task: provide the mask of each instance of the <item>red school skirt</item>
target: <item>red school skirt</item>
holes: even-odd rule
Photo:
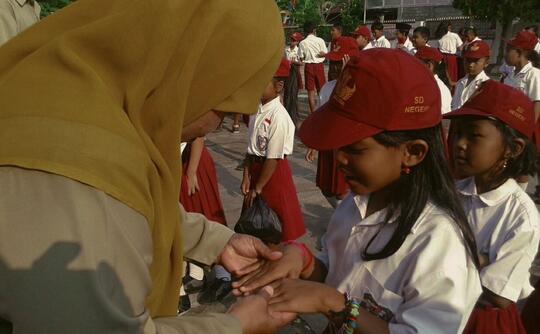
[[[349,190],[348,184],[345,181],[344,175],[337,165],[335,150],[331,150],[327,151],[319,151],[318,156],[318,163],[316,179],[316,185],[326,197],[340,196],[345,195]]]
[[[463,334],[527,334],[525,330],[519,313],[516,304],[513,304],[505,309],[500,309],[491,307],[477,308],[473,310]]]
[[[300,205],[292,176],[292,173],[287,159],[279,159],[276,169],[269,181],[263,189],[261,195],[263,199],[271,209],[275,211],[281,221],[282,227],[282,240],[285,241],[299,239],[306,231]],[[262,161],[252,161],[249,168],[251,178],[250,183],[253,188],[257,182],[264,162]]]
[[[193,212],[203,214],[207,219],[226,225],[226,221],[218,186],[214,162],[206,147],[203,147],[199,164],[196,174],[198,179],[199,189],[196,193],[190,196],[188,195],[187,178],[185,172],[187,169],[189,161],[189,149],[185,152],[187,160],[183,165],[183,173],[181,181],[180,202],[184,207],[187,212]]]

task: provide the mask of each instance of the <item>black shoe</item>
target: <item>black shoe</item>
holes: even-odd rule
[[[187,275],[183,278],[183,282],[184,290],[187,295],[192,294],[198,293],[204,289],[205,285],[205,281],[204,277],[203,280],[198,280],[193,278],[188,275]]]
[[[232,290],[232,285],[230,281],[215,279],[212,284],[208,286],[199,294],[198,299],[199,304],[211,304],[223,300]]]
[[[191,308],[191,305],[190,300],[188,295],[183,295],[185,296],[181,296],[179,301],[178,308],[178,312],[179,314],[185,312]]]

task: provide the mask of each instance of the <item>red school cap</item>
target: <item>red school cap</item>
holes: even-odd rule
[[[332,43],[337,45],[337,50],[329,52],[325,57],[331,61],[340,61],[347,55],[354,57],[358,55],[359,51],[358,45],[355,39],[351,37],[343,37],[345,36],[339,38],[332,42]]]
[[[360,52],[358,56],[350,60],[343,70],[329,101],[308,117],[303,123],[299,131],[300,138],[308,147],[320,150],[331,150],[346,146],[385,131],[413,130],[433,127],[441,122],[441,102],[439,89],[432,74],[421,61],[400,50],[394,49],[377,48]]]
[[[534,50],[535,47],[538,42],[538,38],[537,37],[534,33],[527,31],[521,31],[517,33],[515,37],[508,41],[509,42],[506,43],[515,48],[525,50]]]
[[[352,34],[353,37],[361,36],[365,37],[368,41],[372,40],[371,33],[370,29],[367,26],[363,25],[359,25]]]
[[[480,59],[481,58],[488,57],[488,59],[491,55],[491,52],[490,47],[487,43],[481,40],[477,41],[475,41],[468,45],[463,55],[464,58]]]
[[[441,52],[436,48],[426,46],[418,49],[415,55],[418,58],[424,60],[431,60],[436,62],[439,63],[443,60],[443,56]]]
[[[279,66],[275,74],[274,73],[274,77],[279,78],[285,78],[289,77],[290,68],[290,64],[291,65],[289,60],[285,58],[282,58]]]
[[[303,40],[304,37],[303,36],[300,32],[295,32],[289,37],[293,40],[299,42],[299,41]]]
[[[482,84],[472,97],[459,109],[444,115],[444,118],[450,119],[462,116],[473,116],[492,117],[499,120],[528,138],[531,139],[535,130],[535,120],[533,110],[533,105],[529,98],[519,90],[504,84],[492,80],[488,80]]]

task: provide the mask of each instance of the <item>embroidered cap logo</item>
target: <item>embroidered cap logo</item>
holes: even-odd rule
[[[356,90],[356,85],[352,79],[352,76],[346,67],[343,71],[341,76],[337,82],[337,84],[333,94],[333,99],[337,101],[342,106],[352,97]],[[350,86],[351,80],[352,82],[352,86]]]

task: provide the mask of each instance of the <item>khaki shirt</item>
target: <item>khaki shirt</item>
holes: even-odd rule
[[[30,26],[38,22],[40,18],[41,7],[36,0],[33,5],[27,0],[0,0],[0,46]]]
[[[65,177],[43,172],[12,167],[0,167],[0,318],[12,323],[14,332],[23,333],[242,333],[239,321],[230,315],[209,313],[199,315],[152,319],[145,307],[145,299],[151,289],[151,280],[148,268],[152,260],[152,241],[148,223],[144,217],[124,204],[96,189]],[[187,213],[181,208],[183,227],[184,254],[186,258],[208,265],[212,264],[233,233],[224,226],[208,221],[202,215]],[[0,333],[10,333],[3,327],[0,323]]]

